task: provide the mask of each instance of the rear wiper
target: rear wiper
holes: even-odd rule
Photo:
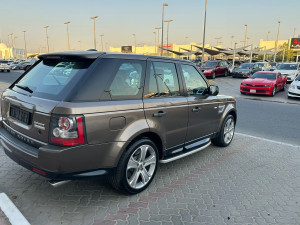
[[[32,91],[28,86],[24,86],[16,84],[15,86],[26,91],[30,93],[33,93],[33,89]]]

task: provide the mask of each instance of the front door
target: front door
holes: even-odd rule
[[[173,151],[181,151],[186,137],[188,118],[188,106],[186,97],[183,94],[182,87],[180,87],[179,82],[176,65],[173,63],[161,61],[148,61],[147,66],[147,75],[144,94],[144,107],[145,115],[151,131],[152,131],[160,135],[163,140],[163,144],[168,153],[172,155]]]
[[[184,79],[184,84],[185,84],[188,96],[187,99],[188,99],[189,109],[188,111],[189,115],[188,128],[186,140],[187,145],[189,143],[196,142],[201,139],[208,137],[216,131],[220,119],[220,115],[218,112],[219,106],[216,96],[211,96],[207,93],[208,91],[208,85],[201,75],[195,67],[191,65],[182,64],[181,68]]]

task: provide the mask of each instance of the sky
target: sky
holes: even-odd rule
[[[100,34],[104,34],[103,41],[106,48],[110,46],[119,47],[125,45],[134,45],[134,38],[132,34],[136,34],[137,46],[144,44],[154,45],[154,28],[161,26],[162,14],[162,5],[165,1],[168,5],[165,9],[165,20],[172,19],[169,31],[169,43],[184,44],[187,36],[187,42],[202,43],[205,0],[99,0],[53,0],[49,1],[43,0],[0,0],[1,5],[0,22],[0,40],[6,43],[8,42],[8,34],[14,33],[17,48],[24,48],[23,30],[27,30],[26,35],[28,52],[38,52],[40,47],[45,53],[46,49],[46,36],[44,26],[48,25],[49,46],[51,51],[67,51],[67,34],[65,22],[70,21],[69,27],[70,43],[71,50],[78,50],[80,45],[78,41],[81,41],[82,49],[89,49],[94,47],[93,21],[89,18],[97,15],[96,26],[97,49],[101,49]],[[277,21],[281,20],[279,39],[287,39],[293,36],[296,27],[296,37],[300,32],[300,23],[298,22],[300,5],[300,0],[207,0],[206,42],[212,45],[217,45],[216,37],[222,37],[222,47],[231,47],[231,36],[234,36],[234,41],[240,45],[245,36],[245,24],[249,25],[247,35],[249,44],[259,45],[259,38],[266,39],[268,30],[270,31],[269,40],[276,40],[278,25]]]

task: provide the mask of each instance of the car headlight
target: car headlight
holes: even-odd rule
[[[249,71],[243,71],[245,72],[241,72],[244,74],[249,74]]]
[[[296,86],[294,85],[290,85],[290,89],[296,89]]]
[[[244,83],[242,83],[240,84],[245,86],[247,84]]]

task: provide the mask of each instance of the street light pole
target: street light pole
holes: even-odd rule
[[[155,52],[154,52],[156,55],[156,32],[153,32],[154,36],[154,43],[155,49],[154,47]]]
[[[14,59],[15,57],[18,58],[17,55],[16,42],[16,38],[19,38],[16,36],[14,36],[14,45],[15,55]]]
[[[162,10],[162,31],[161,46],[161,56],[163,56],[163,38],[164,24],[164,7],[169,5],[167,3],[163,3]]]
[[[187,41],[188,37],[185,37],[185,45],[187,45]]]
[[[13,33],[10,34],[11,38],[11,48],[12,46],[11,57],[15,58],[14,57],[14,46]]]
[[[274,63],[276,61],[277,49],[279,35],[280,27],[280,21],[278,21],[278,29],[277,36],[275,44],[275,50],[274,59]]]
[[[269,34],[272,32],[268,31],[267,34],[267,42],[269,39]]]
[[[205,48],[204,50],[205,46],[205,37],[206,25],[206,21],[207,7],[207,0],[205,0],[205,12],[204,23],[203,38],[203,45],[202,52],[201,63],[203,63],[204,59],[204,54],[205,50],[204,52]]]
[[[94,49],[96,49],[96,39],[95,26],[95,19],[99,17],[97,16],[92,17],[91,18],[94,22]]]
[[[136,53],[136,34],[132,34],[134,38],[135,43],[134,41],[135,45],[134,43],[135,49],[135,55]]]
[[[48,31],[47,31],[49,27],[50,26],[44,26],[44,27],[46,31],[46,36],[47,46],[47,50],[49,54],[49,48],[48,35]]]
[[[104,51],[103,46],[103,38],[104,34],[102,34],[100,35],[101,39],[101,51]]]
[[[247,24],[245,24],[245,35],[244,44],[244,48],[246,46],[247,32]]]
[[[294,28],[293,39],[295,37],[296,29],[297,28]]]
[[[234,36],[231,36],[231,50],[233,46],[233,42]]]
[[[24,34],[24,38],[25,50],[25,55],[24,53],[26,59],[27,57],[27,52],[26,39],[26,34],[25,36],[26,31],[25,30],[21,32],[25,33]]]
[[[66,21],[68,22],[63,23],[67,25],[67,35],[68,47],[69,52],[70,50],[69,36],[68,25],[70,22],[71,21]]]
[[[163,28],[160,27],[156,27],[155,29],[156,29],[158,33],[157,44],[158,45],[157,48],[157,54],[158,56],[158,52],[159,48],[158,50],[159,44],[159,39],[160,35],[159,34],[159,30]]]
[[[169,20],[167,20],[163,21],[168,23],[167,28],[167,50],[168,50],[169,36],[169,26],[170,22],[174,21],[171,19]]]
[[[236,47],[237,43],[235,42],[234,46],[233,55],[233,69],[234,67],[235,61],[236,51]]]

